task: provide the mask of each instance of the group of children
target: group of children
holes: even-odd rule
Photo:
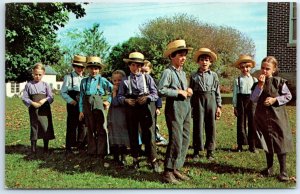
[[[129,66],[130,73],[127,77],[124,71],[118,69],[112,73],[111,82],[101,76],[99,72],[103,66],[100,57],[90,56],[92,57],[74,56],[72,63],[75,71],[65,76],[61,93],[67,104],[67,113],[66,153],[72,153],[72,147],[78,146],[82,151],[87,143],[87,154],[98,156],[101,160],[111,151],[117,164],[123,166],[127,165],[125,157],[128,147],[133,158],[132,168],[136,169],[140,168],[139,159],[141,138],[145,148],[145,153],[154,172],[161,172],[157,157],[156,146],[156,118],[162,105],[160,97],[165,97],[165,117],[169,138],[166,150],[162,178],[164,182],[176,184],[191,178],[179,170],[184,164],[190,141],[190,134],[191,120],[193,120],[193,159],[201,157],[201,151],[206,150],[206,156],[208,160],[214,160],[214,154],[216,138],[216,120],[220,119],[222,111],[221,96],[218,75],[209,68],[217,59],[217,55],[208,48],[201,48],[194,53],[193,59],[199,66],[198,70],[191,74],[189,85],[183,68],[187,55],[193,48],[187,47],[184,40],[175,40],[168,44],[163,56],[170,60],[170,65],[163,71],[159,83],[155,81],[148,72],[150,62],[145,59],[143,54],[139,52],[131,52],[128,58],[122,60]],[[267,167],[262,174],[269,176],[273,174],[273,154],[277,154],[280,165],[280,173],[278,178],[281,182],[289,180],[286,168],[286,153],[292,150],[292,137],[288,122],[287,114],[284,105],[292,99],[291,94],[284,79],[273,75],[278,69],[278,61],[273,57],[266,57],[261,63],[261,74],[258,79],[251,76],[250,71],[255,66],[255,62],[250,56],[241,55],[234,65],[241,70],[241,76],[234,80],[233,91],[233,99],[234,113],[237,117],[237,152],[243,151],[243,145],[248,145],[251,152],[257,153],[256,144],[265,150],[267,161]],[[48,141],[55,138],[53,129],[50,105],[53,101],[53,95],[48,84],[40,80],[45,72],[43,65],[39,63],[33,67],[33,80],[26,84],[22,99],[29,110],[31,131],[30,136],[32,153],[36,153],[36,139],[44,139],[44,151],[48,153]],[[88,68],[89,76],[84,78],[82,74],[84,67]],[[107,100],[102,99],[108,92],[110,95]],[[103,110],[108,109],[107,117]],[[205,130],[205,143],[202,141]]]

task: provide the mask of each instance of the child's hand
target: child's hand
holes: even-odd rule
[[[156,111],[156,115],[160,115],[161,113],[159,108],[157,108]]]
[[[186,99],[188,95],[188,92],[183,90],[178,90],[178,95],[184,97],[184,99]]]
[[[191,88],[187,88],[187,94],[188,92],[187,96],[190,97],[193,95],[193,90]]]
[[[36,102],[32,102],[31,104],[34,108],[38,108],[42,105],[40,103]]]
[[[125,104],[126,103],[131,106],[135,106],[136,100],[134,99],[126,98],[125,100]]]
[[[141,96],[143,97],[138,97],[137,101],[138,103],[138,104],[142,105],[146,103],[148,98],[146,97],[148,96]]]
[[[80,112],[79,115],[79,121],[82,121],[84,117],[84,113],[82,112]]]
[[[258,79],[258,86],[262,89],[265,82],[266,77],[265,76],[264,74],[261,74]]]
[[[222,112],[220,107],[218,107],[216,113],[215,117],[216,115],[216,120],[219,120],[221,116],[221,114]]]
[[[109,108],[110,104],[108,101],[105,101],[103,102],[104,110],[107,110]]]
[[[74,100],[70,102],[71,105],[76,106],[77,102]]]
[[[266,106],[270,106],[274,104],[277,100],[276,98],[269,97],[268,96],[264,102],[265,107]]]
[[[45,97],[43,100],[42,98],[39,102],[40,105],[43,105],[47,100]]]
[[[234,114],[237,118],[238,114],[237,108],[235,108],[234,106]]]

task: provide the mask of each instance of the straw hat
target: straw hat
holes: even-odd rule
[[[254,67],[256,63],[252,58],[251,56],[247,55],[240,55],[238,60],[233,64],[236,68],[240,68],[240,64],[243,63],[251,63],[252,66],[250,67],[252,68]]]
[[[84,66],[86,63],[86,57],[78,55],[74,55],[74,57],[72,63],[73,66],[79,66],[84,67]]]
[[[166,50],[163,54],[164,57],[167,58],[174,52],[177,51],[181,50],[185,50],[189,51],[194,49],[190,47],[186,47],[186,45],[185,40],[176,40],[172,42],[171,42],[167,45],[167,49]]]
[[[212,62],[215,62],[217,59],[217,55],[209,49],[207,48],[200,48],[199,50],[195,52],[193,59],[196,63],[198,63],[198,59],[200,55],[207,55],[211,57]]]
[[[94,66],[102,68],[104,65],[101,61],[101,58],[96,56],[90,56],[86,58],[88,59],[87,60],[86,64],[87,63],[86,67]]]
[[[145,58],[144,60],[144,55],[142,53],[138,52],[133,52],[129,54],[129,58],[127,59],[124,58],[123,61],[126,63],[132,62],[137,63],[144,64]]]

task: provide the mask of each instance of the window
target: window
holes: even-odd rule
[[[53,89],[53,83],[50,83],[50,88]]]
[[[290,5],[290,20],[289,37],[289,43],[290,45],[294,45],[296,44],[297,36],[296,38],[297,32],[297,15],[296,17],[297,9],[296,2],[291,2]]]
[[[60,84],[57,84],[57,90],[60,90]]]
[[[20,91],[20,83],[12,82],[11,83],[11,93],[19,93]]]

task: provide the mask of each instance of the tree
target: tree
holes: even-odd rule
[[[176,15],[172,17],[160,17],[143,24],[140,28],[140,36],[145,41],[143,51],[145,51],[147,56],[151,59],[154,66],[158,71],[155,76],[170,62],[163,58],[162,55],[168,43],[176,39],[185,39],[188,46],[194,47],[194,51],[202,47],[207,47],[214,51],[218,56],[217,62],[211,68],[218,73],[222,84],[229,80],[239,72],[230,64],[233,64],[240,54],[247,54],[254,57],[255,47],[253,40],[247,37],[237,30],[230,27],[219,26],[215,26],[199,22],[196,17],[183,14],[179,15]],[[185,67],[188,77],[191,72],[195,71],[199,67],[196,63],[192,61],[192,57],[188,57]]]
[[[65,54],[64,55],[65,63],[70,65],[70,62],[75,54],[79,54],[85,56],[100,56],[103,61],[107,58],[107,54],[110,47],[103,35],[103,31],[100,30],[100,24],[93,24],[92,28],[87,28],[82,30],[74,29],[69,30],[64,34],[62,34],[62,38],[58,40],[60,42],[61,48],[61,52]]]
[[[8,3],[6,6],[6,24],[5,28],[6,34],[5,33],[6,46],[5,50],[6,68],[6,81],[14,81],[21,82],[27,80],[31,77],[30,67],[37,62],[41,62],[47,65],[55,64],[61,60],[61,55],[59,51],[59,47],[55,39],[56,35],[55,31],[60,27],[63,27],[64,25],[69,19],[68,13],[71,12],[75,14],[77,18],[85,16],[85,11],[80,4],[70,3]]]

